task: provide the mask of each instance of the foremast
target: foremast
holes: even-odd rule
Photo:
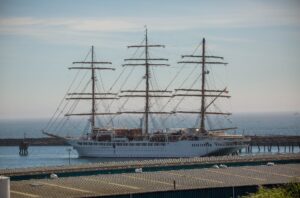
[[[148,58],[149,60],[148,45],[148,32],[146,27],[145,34],[145,70],[146,68],[145,72],[146,84],[145,86],[146,90],[145,95],[146,93],[145,100],[145,133],[148,134],[149,126],[149,65]]]
[[[95,100],[95,77],[94,60],[94,46],[92,46],[91,49],[91,72],[92,88],[92,107],[91,124],[91,128],[92,132],[95,127],[95,115],[96,111]]]
[[[96,128],[95,123],[96,115],[110,115],[115,113],[100,113],[102,112],[97,113],[96,110],[96,100],[105,100],[118,99],[115,97],[111,97],[115,95],[117,94],[113,93],[96,93],[95,87],[96,83],[96,70],[115,70],[114,68],[108,67],[95,67],[95,65],[110,65],[113,63],[109,62],[103,62],[95,61],[94,58],[94,46],[91,46],[91,61],[85,61],[73,62],[73,64],[80,64],[84,65],[85,64],[90,65],[90,67],[69,67],[69,69],[91,70],[91,82],[92,84],[91,89],[91,93],[68,93],[69,97],[70,95],[71,97],[65,99],[70,100],[91,100],[91,112],[89,113],[79,113],[73,114],[75,113],[69,114],[64,115],[67,116],[90,116],[89,120],[91,124],[91,133],[94,133],[94,129]],[[72,97],[75,95],[79,96],[81,97]],[[99,95],[101,97],[96,97]],[[110,97],[107,97],[107,95],[110,96]]]

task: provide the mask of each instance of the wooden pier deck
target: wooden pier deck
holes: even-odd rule
[[[276,136],[248,136],[251,140],[248,147],[246,148],[245,152],[248,153],[252,153],[252,147],[256,147],[258,148],[258,152],[265,152],[263,153],[271,152],[274,147],[279,153],[280,151],[280,147],[284,147],[282,148],[281,149],[285,152],[294,153],[294,148],[297,147],[300,149],[300,136],[282,136],[278,135]]]
[[[300,146],[300,136],[288,136],[274,135],[272,136],[247,136],[247,137],[251,138],[250,145],[261,146]]]

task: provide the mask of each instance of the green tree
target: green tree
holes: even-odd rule
[[[300,183],[296,181],[293,181],[281,187],[274,188],[270,188],[260,187],[258,191],[257,192],[243,197],[244,198],[300,198]]]

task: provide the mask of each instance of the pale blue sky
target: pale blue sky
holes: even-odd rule
[[[229,63],[226,69],[228,85],[232,96],[231,104],[233,112],[263,112],[300,111],[300,1],[281,1],[272,0],[260,1],[251,0],[233,1],[220,1],[138,0],[88,0],[84,1],[74,0],[64,1],[53,0],[49,1],[43,0],[0,0],[0,118],[50,117],[63,96],[75,73],[66,69],[74,61],[83,59],[91,45],[95,45],[97,56],[104,60],[110,60],[117,69],[115,74],[107,73],[106,83],[108,87],[121,69],[124,58],[128,58],[132,52],[126,49],[126,45],[139,43],[143,38],[144,25],[148,25],[150,41],[167,45],[165,49],[155,54],[169,59],[172,66],[168,71],[163,71],[160,77],[163,88],[168,82],[179,67],[176,63],[180,59],[180,55],[190,53],[199,43],[204,36],[207,40],[209,52],[224,56]]]

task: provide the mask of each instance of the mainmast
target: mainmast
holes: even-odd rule
[[[170,112],[156,112],[150,111],[150,98],[153,97],[173,97],[170,95],[159,95],[156,93],[171,93],[171,91],[163,90],[150,90],[149,84],[150,76],[150,72],[149,70],[151,66],[169,66],[169,64],[153,63],[151,62],[154,61],[168,61],[168,59],[162,58],[149,58],[149,48],[158,47],[166,47],[163,45],[157,45],[149,44],[148,39],[148,32],[146,27],[145,32],[145,45],[136,45],[128,46],[128,48],[144,48],[145,52],[145,57],[143,58],[137,58],[125,59],[125,61],[144,61],[141,63],[137,63],[123,64],[123,66],[144,66],[145,68],[145,90],[122,90],[121,93],[146,93],[142,95],[140,94],[135,94],[120,95],[120,97],[145,97],[145,108],[143,112],[132,111],[130,112],[121,112],[119,113],[140,114],[144,114],[144,133],[147,134],[149,133],[149,114],[167,114]]]
[[[205,38],[203,38],[202,43],[202,51],[201,55],[183,55],[182,58],[201,58],[201,60],[183,61],[177,62],[179,63],[192,64],[201,64],[201,89],[177,89],[174,91],[178,92],[176,91],[194,92],[191,94],[183,94],[177,93],[173,95],[176,96],[181,96],[186,97],[184,96],[195,97],[201,97],[201,107],[200,112],[195,111],[175,111],[175,113],[187,113],[189,114],[194,113],[198,114],[200,113],[200,119],[201,117],[200,123],[199,130],[200,128],[200,133],[205,134],[209,131],[205,128],[205,115],[230,115],[230,113],[216,112],[209,112],[207,111],[208,107],[214,103],[217,98],[227,98],[231,97],[222,93],[227,93],[229,92],[225,89],[221,90],[212,90],[206,89],[206,85],[205,84],[206,80],[206,76],[209,72],[206,68],[207,63],[208,64],[221,64],[226,65],[227,63],[220,61],[215,61],[211,60],[207,61],[206,59],[221,59],[223,60],[225,58],[218,56],[210,56],[206,55],[205,40]],[[207,97],[213,98],[210,103],[206,106],[206,98],[209,98]]]
[[[69,67],[69,69],[72,69],[91,70],[91,81],[92,85],[91,89],[91,93],[69,93],[67,94],[73,96],[65,99],[69,100],[91,100],[91,112],[89,113],[74,113],[66,114],[65,116],[85,116],[89,115],[90,116],[91,130],[92,133],[95,128],[95,119],[96,115],[111,115],[116,113],[100,113],[102,112],[97,113],[96,110],[96,100],[103,100],[118,99],[115,97],[111,97],[117,94],[113,93],[96,93],[95,84],[96,86],[96,70],[115,70],[114,68],[106,67],[95,67],[96,64],[102,64],[106,65],[109,64],[113,64],[110,62],[99,62],[94,60],[94,46],[91,46],[91,61],[85,61],[73,62],[73,64],[87,64],[91,66],[89,67]],[[79,96],[81,97],[74,97],[74,94],[75,95]],[[98,97],[100,96],[105,96],[103,97]]]
[[[94,46],[92,46],[91,51],[92,55],[91,53],[91,65],[92,71],[91,69],[92,73],[91,71],[92,75],[91,77],[92,83],[92,109],[91,126],[91,131],[92,129],[92,132],[95,127],[95,114],[96,110],[95,103],[95,77],[94,60]]]
[[[145,40],[145,69],[146,87],[145,85],[146,89],[145,108],[145,133],[148,134],[149,126],[149,94],[149,65],[148,61],[149,57],[148,50],[148,40],[147,29],[146,27]]]
[[[202,77],[201,94],[202,94],[201,99],[201,115],[200,128],[200,132],[203,133],[205,132],[205,101],[205,79],[206,75],[205,66],[205,38],[203,38],[202,43]]]

